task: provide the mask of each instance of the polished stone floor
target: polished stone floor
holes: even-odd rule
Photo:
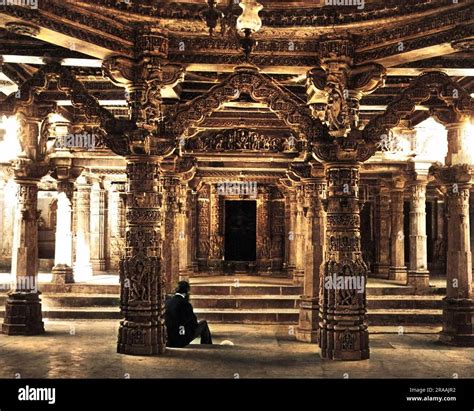
[[[31,337],[16,337],[0,335],[0,378],[210,378],[429,378],[474,378],[474,348],[457,348],[440,345],[437,341],[436,328],[406,328],[401,336],[395,327],[373,327],[371,337],[371,360],[359,362],[334,362],[321,360],[316,346],[295,341],[292,328],[287,326],[231,325],[210,325],[214,335],[215,346],[209,347],[194,344],[187,348],[169,350],[165,356],[137,357],[115,354],[118,323],[110,320],[70,321],[46,321],[47,335]]]

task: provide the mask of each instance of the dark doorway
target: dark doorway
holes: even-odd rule
[[[225,260],[230,261],[256,261],[256,201],[225,201]]]

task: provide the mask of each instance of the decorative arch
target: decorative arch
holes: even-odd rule
[[[96,98],[90,95],[87,90],[81,82],[75,78],[71,71],[57,62],[50,62],[42,67],[30,78],[23,83],[19,88],[18,92],[10,94],[2,103],[2,107],[0,113],[10,115],[15,114],[23,108],[31,107],[36,101],[38,95],[50,88],[52,83],[56,82],[58,90],[66,94],[71,100],[72,104],[89,118],[98,120],[102,129],[106,132],[106,136],[105,140],[106,144],[111,150],[120,155],[130,154],[129,141],[125,134],[136,129],[136,125],[132,122],[127,120],[117,120],[112,113],[100,105]]]
[[[180,107],[175,114],[167,120],[167,127],[175,138],[186,137],[187,130],[198,126],[210,115],[217,110],[225,103],[238,99],[242,92],[248,93],[254,101],[265,103],[286,125],[297,133],[302,135],[308,140],[313,140],[325,136],[327,131],[319,119],[313,117],[309,108],[294,97],[269,77],[260,73],[254,68],[246,66],[236,68],[235,72],[221,83],[213,87],[207,92]]]
[[[435,94],[446,106],[440,110],[440,115],[443,110],[452,113],[452,117],[461,116],[473,116],[474,112],[474,102],[469,93],[442,71],[431,71],[422,74],[413,80],[407,88],[389,105],[384,113],[373,118],[367,125],[363,131],[364,138],[368,140],[375,141],[380,140],[382,135],[399,124],[402,119],[415,111],[415,106],[427,101]],[[432,110],[431,114],[436,115],[437,108]]]

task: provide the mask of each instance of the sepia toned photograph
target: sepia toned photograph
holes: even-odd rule
[[[303,392],[340,399],[340,405],[392,404],[397,409],[470,410],[474,409],[474,262],[474,0],[0,0],[0,410],[64,410],[102,404],[119,409],[132,399],[135,409],[173,390],[187,392],[192,401],[228,391],[238,401],[265,393],[268,400],[305,402]]]

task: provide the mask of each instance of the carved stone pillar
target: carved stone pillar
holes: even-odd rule
[[[407,282],[407,268],[405,265],[405,249],[404,220],[404,196],[405,180],[401,177],[395,177],[391,189],[391,202],[390,206],[391,216],[391,240],[390,245],[391,265],[389,269],[389,279],[392,280]]]
[[[305,257],[304,253],[305,249],[305,231],[304,200],[304,193],[303,188],[299,186],[296,193],[296,210],[295,233],[295,261],[294,280],[296,284],[304,284],[304,271]]]
[[[185,276],[187,273],[187,268],[189,264],[189,246],[190,240],[188,220],[188,208],[190,205],[188,201],[188,189],[186,184],[181,184],[179,187],[179,196],[178,201],[179,207],[179,211],[177,219],[178,227],[177,231],[178,235],[178,247],[179,277]]]
[[[470,239],[471,253],[473,249],[474,251],[474,191],[471,191],[470,194],[469,216],[470,218]],[[473,265],[472,270],[474,276],[474,258],[473,261]]]
[[[377,241],[376,246],[376,262],[374,265],[374,273],[376,277],[383,278],[388,278],[388,273],[390,265],[390,236],[391,230],[390,207],[390,193],[388,187],[384,185],[380,185],[376,202],[377,206],[376,215],[377,215],[376,222]]]
[[[446,167],[434,167],[434,174],[443,185],[447,195],[448,226],[447,253],[447,295],[443,302],[443,329],[440,335],[440,341],[449,344],[463,346],[474,346],[474,302],[471,247],[470,240],[469,201],[470,179],[469,165],[454,165]]]
[[[127,220],[125,252],[120,265],[121,301],[121,309],[125,319],[120,324],[117,349],[119,353],[137,355],[151,355],[165,352],[165,331],[162,316],[164,300],[164,280],[162,275],[161,256],[162,245],[160,225],[162,220],[161,211],[159,168],[157,160],[152,157],[130,156],[127,159]]]
[[[104,272],[106,269],[106,257],[105,253],[106,243],[106,219],[105,217],[107,213],[106,192],[101,182],[95,182],[92,186],[90,197],[90,241],[91,261],[92,267],[94,272]]]
[[[15,213],[12,258],[12,275],[15,279],[15,287],[9,292],[6,304],[5,317],[2,327],[2,332],[9,335],[36,335],[44,332],[44,325],[42,320],[41,303],[39,296],[38,281],[38,212],[37,208],[38,192],[38,183],[41,177],[47,173],[47,167],[25,158],[19,158],[14,165],[15,181],[18,185],[17,198],[17,204]]]
[[[330,163],[325,165],[328,188],[325,262],[322,267],[324,274],[321,278],[320,307],[320,333],[319,344],[321,348],[321,356],[328,359],[355,360],[367,359],[369,355],[368,331],[366,321],[366,284],[368,270],[361,253],[359,191],[360,163],[354,162],[344,164]]]
[[[427,246],[426,223],[426,181],[418,181],[411,185],[410,210],[410,260],[408,274],[407,285],[413,286],[416,292],[422,292],[429,287],[429,274],[427,262]]]
[[[314,343],[318,341],[319,317],[319,302],[320,272],[321,266],[324,261],[325,231],[325,213],[323,205],[323,199],[325,195],[326,183],[324,177],[318,178],[302,179],[307,210],[306,217],[307,224],[306,235],[305,262],[304,285],[304,294],[300,299],[300,310],[298,327],[296,331],[296,340]]]
[[[164,241],[163,250],[163,270],[162,274],[165,282],[165,289],[167,293],[172,293],[176,286],[179,279],[179,255],[178,248],[182,245],[179,239],[178,216],[179,209],[178,206],[178,194],[180,182],[179,178],[169,175],[163,175],[162,179],[164,214],[163,227],[162,232]]]
[[[210,225],[209,248],[209,267],[211,271],[222,270],[224,255],[224,246],[222,230],[222,208],[221,199],[215,183],[211,184],[210,203]]]
[[[52,282],[58,284],[65,284],[74,283],[74,279],[72,265],[72,249],[73,245],[72,222],[72,206],[74,186],[74,181],[58,181],[57,214],[57,219],[55,243],[55,264],[52,270]]]
[[[197,208],[198,196],[197,191],[189,189],[187,191],[187,207],[186,220],[185,222],[187,229],[189,237],[188,242],[188,260],[187,273],[194,273],[198,272],[197,252],[197,248],[198,240],[197,242],[198,224],[198,206]]]
[[[74,270],[74,279],[78,282],[85,282],[91,279],[93,275],[92,266],[90,259],[90,200],[91,186],[85,176],[81,175],[76,182],[77,191],[76,192],[76,205],[75,209],[76,213],[76,244]]]
[[[319,306],[320,317],[319,324],[319,343],[322,358],[336,360],[361,360],[369,358],[369,336],[367,322],[366,288],[368,268],[362,257],[361,243],[359,183],[361,165],[374,154],[376,142],[362,140],[360,131],[352,130],[348,138],[325,143],[317,142],[313,147],[313,155],[323,163],[327,182],[325,261],[321,267],[321,276]]]
[[[178,235],[179,239],[179,272],[180,276],[186,276],[197,271],[196,250],[196,201],[197,193],[190,188],[189,188],[187,184],[182,184],[181,187],[179,223],[179,231]]]
[[[3,269],[7,269],[11,271],[12,252],[13,246],[14,219],[16,203],[8,200],[14,198],[17,190],[16,185],[13,179],[9,179],[3,186],[2,190],[3,196],[3,201],[0,202],[0,213],[2,216],[2,224],[0,228],[2,233],[0,237],[1,238],[0,247],[0,265]]]
[[[106,262],[107,269],[116,272],[119,270],[119,261],[125,245],[125,211],[125,183],[119,182],[113,182],[110,189],[108,190],[107,207],[107,253]]]
[[[296,193],[294,189],[290,189],[288,192],[287,202],[288,214],[289,217],[288,222],[288,231],[287,235],[288,247],[288,264],[287,269],[289,274],[293,275],[294,279],[294,273],[296,266],[295,262],[296,248],[296,218],[297,214],[296,205]]]
[[[271,267],[271,238],[270,215],[270,194],[267,186],[258,187],[259,189],[257,204],[257,266],[259,274],[269,274]]]

